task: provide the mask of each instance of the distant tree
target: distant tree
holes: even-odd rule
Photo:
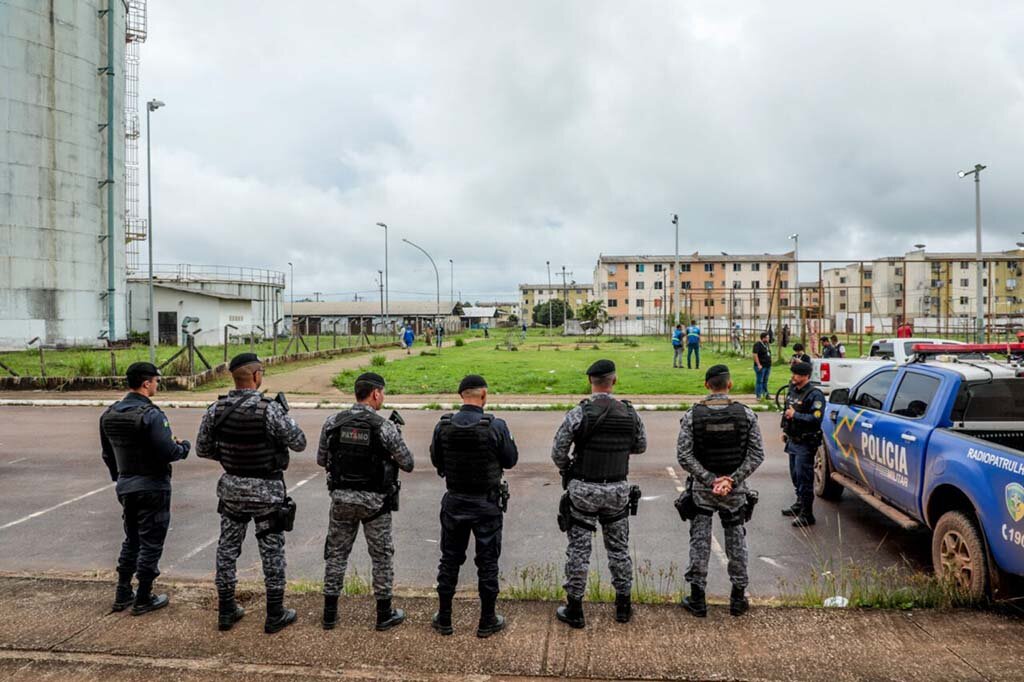
[[[464,308],[462,303],[457,302],[454,307],[452,313],[453,315],[461,317],[464,313]]]
[[[514,314],[510,314],[508,318],[508,321],[513,324],[515,324],[519,322],[518,316]]]
[[[607,320],[607,312],[604,307],[604,302],[601,298],[581,305],[577,313],[578,318],[582,321],[595,322],[603,322]]]
[[[533,309],[533,320],[535,324],[545,326],[549,325],[549,316],[551,326],[560,326],[564,323],[563,310],[566,318],[573,319],[573,310],[562,301],[558,300],[551,300],[544,303],[535,305]]]

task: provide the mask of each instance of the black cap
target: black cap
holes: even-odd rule
[[[149,362],[137,362],[130,365],[126,372],[126,377],[131,378],[136,377],[146,379],[155,376],[162,376],[160,370],[153,364]]]
[[[591,377],[597,376],[599,377],[609,375],[615,373],[616,369],[614,362],[606,359],[602,359],[595,362],[587,369],[586,374]]]
[[[488,386],[486,381],[481,375],[471,374],[464,377],[460,383],[458,389],[458,393],[461,393],[467,390],[482,388],[487,388]]]
[[[730,371],[729,367],[723,364],[718,364],[712,366],[706,370],[705,377],[705,382],[706,382],[715,377],[726,375],[730,375]]]
[[[229,365],[229,371],[233,371],[240,367],[248,364],[261,362],[256,354],[247,352],[239,354],[232,358]]]
[[[385,388],[386,383],[383,377],[377,373],[367,372],[358,376],[356,380],[356,384],[365,383],[381,389]]]
[[[795,375],[805,376],[809,376],[812,374],[813,370],[811,363],[803,362],[797,362],[791,366],[791,373]]]

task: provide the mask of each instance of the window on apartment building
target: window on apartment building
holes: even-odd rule
[[[740,263],[733,263],[732,266],[732,271],[735,272],[741,272],[742,270],[742,264]]]
[[[760,287],[760,281],[758,280],[753,280],[751,283],[751,288],[754,289],[759,289]]]
[[[654,284],[654,288],[655,290],[659,290],[663,289],[663,282],[661,281],[655,281]]]
[[[657,272],[662,272],[664,269],[664,264],[654,264],[654,272],[659,273]]]
[[[903,274],[903,269],[899,267],[898,267],[894,269],[894,275],[897,276],[902,276]]]
[[[636,299],[635,302],[635,306],[639,308],[643,308],[645,303],[643,299]]]
[[[872,271],[865,270],[863,273],[863,278],[866,280],[872,279]]]
[[[968,287],[969,285],[969,279],[965,278],[961,278],[959,286],[962,287]]]
[[[714,305],[714,299],[712,298],[708,298],[706,299],[705,300],[705,307],[712,308]]]
[[[609,308],[614,308],[618,307],[618,303],[617,299],[608,299],[607,306]]]
[[[869,296],[871,295],[871,287],[867,286],[865,286],[864,288],[863,286],[863,291],[864,295]]]
[[[617,290],[617,282],[612,281],[614,282],[608,282],[607,285],[607,289],[611,291]]]
[[[871,302],[869,301],[864,301],[862,307],[865,310],[871,311]]]
[[[839,283],[841,284],[845,284],[847,280],[847,278],[845,277],[840,277],[839,279]]]
[[[691,288],[691,282],[687,281],[685,281],[681,283],[681,289],[686,290],[692,289]]]
[[[742,282],[737,280],[732,282],[732,288],[735,289],[740,289],[742,286]]]
[[[846,289],[842,289],[841,291],[840,289],[839,295],[842,297],[846,297],[847,295],[847,291]]]
[[[788,306],[789,304],[789,299],[787,298],[781,298],[780,301],[780,305],[784,306]]]
[[[983,300],[983,305],[987,305],[988,301],[988,297],[984,295]]]
[[[612,275],[616,274],[617,270],[617,265],[613,264],[609,264],[608,266],[607,264],[607,270],[608,274]]]
[[[752,263],[751,266],[751,271],[755,272],[759,272],[760,270],[760,263]]]
[[[638,281],[634,283],[634,288],[637,290],[641,290],[645,288],[645,282],[641,281]]]
[[[846,304],[845,302],[841,302],[839,305],[839,309],[842,310],[846,310]]]
[[[967,305],[969,301],[967,296],[961,296],[960,298],[959,296],[959,301],[960,305]]]
[[[714,270],[714,264],[712,263],[705,263],[703,266],[704,272],[713,272]]]
[[[690,272],[691,270],[691,264],[689,263],[683,263],[681,264],[680,265],[680,272]]]
[[[895,302],[895,306],[897,307],[901,307],[903,306],[903,302],[902,299],[897,299]]]
[[[705,282],[704,283],[704,288],[708,290],[713,289],[715,284],[711,281],[707,281]]]
[[[960,269],[968,269],[970,265],[968,261],[960,261],[959,265]]]
[[[986,287],[988,286],[988,278],[983,278],[982,283],[983,286]]]
[[[789,287],[789,282],[787,281],[782,281],[781,284],[781,288],[784,289],[788,289]]]
[[[760,307],[760,299],[755,297],[754,299],[753,297],[752,303],[753,307]]]
[[[639,273],[645,271],[645,265],[643,264],[637,263],[635,267],[635,271]]]
[[[789,264],[787,263],[780,263],[779,266],[780,271],[788,271],[789,269]]]

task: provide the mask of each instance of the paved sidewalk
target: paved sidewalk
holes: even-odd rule
[[[534,602],[498,602],[510,621],[507,631],[483,641],[474,636],[476,601],[456,602],[454,637],[440,637],[428,627],[435,600],[421,597],[399,597],[395,602],[409,613],[406,624],[384,634],[373,631],[373,605],[370,597],[344,598],[339,628],[327,633],[319,627],[320,596],[316,594],[289,595],[288,604],[299,611],[299,623],[272,637],[262,633],[263,590],[241,592],[240,599],[249,613],[230,633],[216,631],[215,590],[207,583],[160,584],[172,595],[169,608],[139,618],[109,612],[112,584],[88,580],[7,576],[0,579],[0,678],[14,680],[251,680],[262,679],[455,680],[609,679],[630,680],[843,680],[1019,680],[1024,659],[1019,648],[1024,622],[980,611],[887,611],[800,609],[756,607],[745,618],[731,618],[724,606],[713,606],[707,620],[696,620],[673,606],[638,606],[632,624],[615,624],[610,605],[587,606],[588,629],[573,631],[554,620],[554,604]]]

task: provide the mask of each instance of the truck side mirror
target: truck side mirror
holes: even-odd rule
[[[829,403],[836,405],[847,405],[849,402],[849,388],[842,388],[840,389],[836,389],[831,392],[828,398]]]

